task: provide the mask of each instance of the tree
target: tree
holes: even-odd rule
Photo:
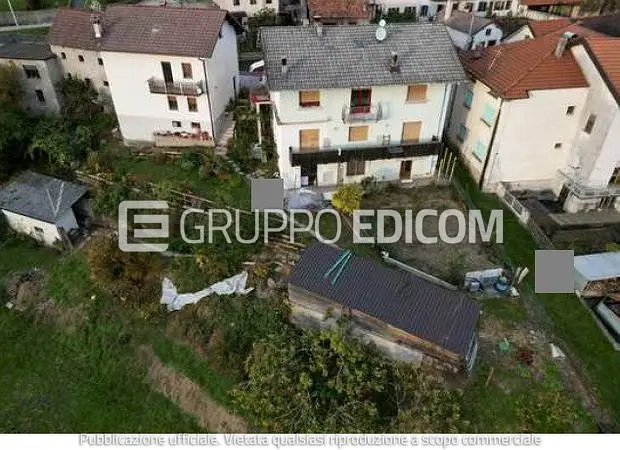
[[[30,122],[25,113],[15,108],[7,107],[0,105],[0,182],[22,163],[26,157],[29,140],[30,136],[28,131],[31,127]]]
[[[620,0],[586,0],[581,3],[580,10],[583,12],[588,12],[595,13],[599,15],[608,14],[616,12],[620,10]]]
[[[98,99],[98,94],[90,84],[85,81],[74,78],[70,79],[63,79],[57,84],[57,88],[62,98],[62,105],[61,112],[64,118],[74,123],[88,125],[90,125],[97,120],[99,115],[103,112],[103,108]]]
[[[344,185],[337,190],[332,199],[332,203],[334,207],[343,213],[349,215],[360,208],[363,194],[363,189],[358,185],[351,184],[347,185]]]
[[[0,108],[2,109],[6,108],[15,109],[20,102],[22,98],[23,89],[22,88],[19,77],[19,69],[14,63],[4,65],[0,65]]]
[[[31,157],[45,156],[53,169],[61,171],[73,169],[88,153],[91,149],[92,135],[91,129],[84,125],[78,125],[73,128],[64,120],[59,118],[44,118],[39,121],[36,127],[32,141],[29,146],[28,151]]]

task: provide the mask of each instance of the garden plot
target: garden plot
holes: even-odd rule
[[[384,245],[391,256],[417,268],[456,284],[460,284],[465,273],[469,271],[493,268],[501,265],[493,258],[490,246],[480,241],[479,235],[476,243],[468,243],[468,234],[463,242],[456,244],[448,244],[439,240],[432,244],[422,244],[412,232],[412,243],[407,243],[403,231],[403,235],[397,243]],[[456,209],[462,211],[467,218],[467,211],[463,204],[457,200],[450,187],[427,186],[410,189],[402,188],[388,188],[365,198],[362,205],[362,209],[395,209],[404,214],[404,210],[412,210],[413,220],[421,209],[430,209],[437,210],[439,215],[443,211],[450,209]],[[426,237],[439,237],[439,217],[429,216],[423,220],[423,232]],[[458,234],[458,224],[456,218],[450,217],[446,223],[446,231],[449,236],[454,236]],[[394,228],[394,223],[388,218],[386,234],[389,236]]]

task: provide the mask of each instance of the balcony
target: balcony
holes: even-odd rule
[[[150,93],[157,94],[187,96],[199,96],[203,94],[205,90],[202,83],[193,81],[185,82],[176,81],[171,83],[167,83],[161,79],[151,78],[147,79]]]
[[[350,106],[344,105],[342,111],[342,120],[344,123],[367,122],[375,122],[381,120],[383,115],[380,102],[379,104],[359,106]]]
[[[442,148],[442,142],[435,140],[425,142],[384,145],[374,143],[370,144],[355,145],[314,149],[290,148],[290,155],[292,166],[298,166],[304,164],[326,164],[346,161],[353,159],[375,160],[435,155],[439,154]]]
[[[577,177],[568,173],[563,171],[559,171],[560,176],[563,178],[565,186],[577,197],[582,200],[612,196],[620,196],[620,186],[611,185],[603,186],[589,186]]]

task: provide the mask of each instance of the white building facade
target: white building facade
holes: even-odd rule
[[[422,20],[435,17],[437,14],[439,6],[443,6],[441,3],[430,0],[370,0],[369,4],[374,10],[376,15],[386,14],[393,12],[413,14],[417,18]]]
[[[250,16],[254,15],[258,12],[265,8],[270,9],[277,13],[279,12],[279,0],[213,0],[219,7],[232,13],[238,13],[243,12]]]
[[[278,155],[279,171],[286,189],[295,189],[304,186],[335,187],[341,184],[361,182],[365,178],[371,177],[378,181],[397,181],[408,182],[434,176],[452,85],[464,79],[464,74],[444,26],[439,24],[403,24],[393,26],[384,39],[375,39],[376,26],[368,25],[326,27],[316,32],[313,27],[271,28],[263,34],[267,81],[271,99],[273,133]],[[435,50],[441,49],[443,55],[437,57],[437,64],[445,64],[443,72],[422,55],[405,51],[416,38],[421,42],[431,38]],[[360,45],[364,52],[365,81],[353,78],[362,68],[351,49],[342,49],[335,54],[330,42],[339,42],[345,45]],[[411,68],[425,65],[424,76],[429,82],[423,82]],[[306,71],[316,71],[320,81]],[[310,44],[305,48],[296,44],[303,41]],[[341,65],[333,65],[338,58],[342,58]]]

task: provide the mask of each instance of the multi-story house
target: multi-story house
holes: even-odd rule
[[[234,14],[237,13],[244,13],[248,16],[251,16],[265,8],[272,9],[275,13],[279,13],[279,0],[212,0],[222,9],[228,11]]]
[[[16,38],[0,41],[0,65],[11,64],[17,68],[22,89],[22,107],[27,111],[34,114],[55,114],[59,112],[60,104],[55,88],[55,84],[62,79],[62,73],[56,60],[56,56],[52,53],[48,44],[41,42],[31,42]]]
[[[391,13],[410,14],[418,19],[429,19],[435,17],[444,5],[433,0],[367,0],[373,10],[375,15],[387,15]]]
[[[399,180],[406,182],[433,175],[438,155],[442,147],[440,140],[449,103],[451,86],[466,78],[449,36],[444,25],[435,23],[408,23],[388,25],[269,27],[262,30],[262,38],[266,78],[271,100],[273,133],[278,155],[279,172],[287,189],[298,188],[305,185],[330,186],[359,182],[367,176],[379,180]]]
[[[372,18],[372,11],[366,0],[307,0],[308,14],[308,20],[315,22],[320,22],[325,25],[360,24],[368,24]]]
[[[224,120],[226,107],[238,90],[238,67],[236,37],[237,22],[224,10],[212,8],[166,8],[160,7],[115,5],[109,7],[102,13],[93,13],[83,10],[59,9],[51,31],[56,50],[71,48],[79,57],[81,48],[91,49],[100,61],[95,64],[104,70],[105,87],[109,89],[123,138],[128,143],[154,143],[158,145],[210,145],[218,136]],[[84,65],[85,71],[73,73],[85,79],[92,69]],[[63,42],[63,47],[58,47],[59,41]]]
[[[467,53],[461,58],[473,82],[459,86],[454,101],[448,136],[457,145],[472,175],[486,191],[496,191],[501,184],[513,190],[553,191],[567,213],[610,206],[620,208],[620,131],[618,109],[620,74],[618,70],[620,55],[617,51],[620,41],[573,24],[569,29],[551,33],[544,36]]]

